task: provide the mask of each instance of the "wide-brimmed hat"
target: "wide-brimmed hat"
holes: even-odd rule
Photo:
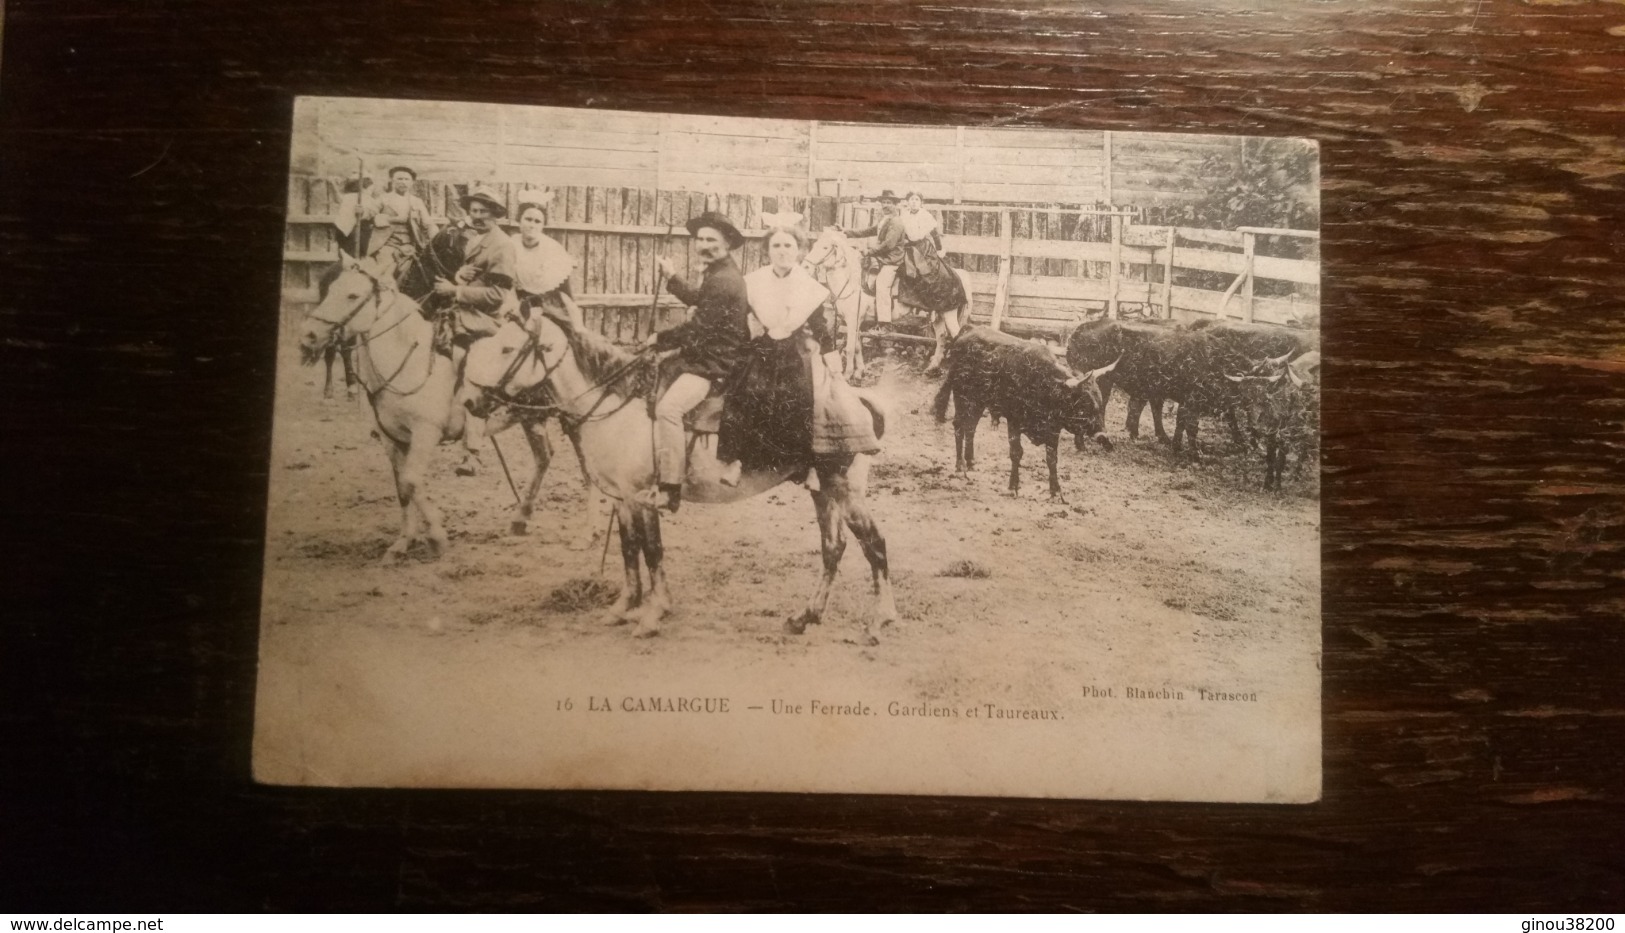
[[[687,221],[685,225],[691,235],[696,235],[700,229],[709,227],[716,230],[722,234],[730,249],[738,249],[745,243],[745,237],[726,217],[714,211],[707,211]]]
[[[874,200],[884,203],[899,203],[901,199],[890,189],[884,189]]]
[[[396,165],[389,169],[386,176],[392,178],[396,173],[405,172],[411,176],[415,181],[417,178],[417,172],[409,166],[401,165]]]
[[[466,211],[472,201],[481,201],[491,208],[495,217],[504,217],[508,213],[505,205],[491,189],[481,186],[475,186],[465,195],[461,197],[459,202],[462,208]]]

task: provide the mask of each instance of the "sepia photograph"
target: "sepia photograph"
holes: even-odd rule
[[[304,97],[295,101],[283,250],[278,342],[253,749],[254,778],[272,785],[730,790],[1304,803],[1321,797],[1320,154],[1313,140],[1046,127],[873,124],[422,101]]]

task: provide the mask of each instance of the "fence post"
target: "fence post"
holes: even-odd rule
[[[820,194],[817,188],[816,174],[817,160],[817,134],[819,122],[813,119],[809,127],[807,171],[807,195],[810,199]]]
[[[1109,319],[1117,319],[1119,315],[1118,293],[1122,247],[1123,218],[1121,214],[1113,213],[1110,218],[1111,222],[1111,258],[1108,273],[1108,298],[1107,311]]]
[[[955,204],[962,203],[962,193],[964,170],[964,125],[956,126],[955,174],[954,175],[952,197]]]
[[[1103,132],[1102,153],[1102,185],[1103,199],[1109,206],[1113,206],[1112,157],[1113,132],[1108,130]]]
[[[1171,225],[1166,228],[1166,252],[1164,264],[1164,305],[1166,316],[1171,320],[1173,319],[1172,292],[1172,273],[1174,265],[1174,255],[1176,235],[1176,228]]]
[[[1243,284],[1244,314],[1245,321],[1251,324],[1254,320],[1254,286],[1255,234],[1247,231],[1243,236],[1244,275],[1245,279]]]
[[[1003,315],[1008,298],[1012,261],[1012,219],[1010,210],[1001,210],[1000,215],[1000,244],[999,271],[990,324],[995,331],[1001,329]]]

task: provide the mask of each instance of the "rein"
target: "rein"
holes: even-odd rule
[[[841,247],[831,244],[826,257],[814,264],[832,269],[850,267],[851,263],[847,259]],[[839,295],[833,297],[836,302],[844,301],[851,296],[861,278],[861,273],[856,275],[848,274],[847,288]]]
[[[385,391],[398,395],[407,396],[414,394],[427,385],[435,372],[435,355],[431,346],[429,356],[428,371],[418,385],[408,391],[393,388],[393,382],[405,368],[422,342],[415,340],[405,353],[401,362],[377,389],[368,389],[369,397],[375,398]],[[358,302],[354,308],[338,320],[321,317],[312,312],[309,316],[317,321],[328,325],[336,331],[345,328],[370,302],[382,312],[383,306],[383,295],[386,290],[378,278],[357,267],[356,271],[367,277],[372,286],[370,295]],[[378,368],[371,358],[370,345],[373,341],[401,326],[409,320],[412,313],[408,308],[392,323],[380,330],[370,329],[354,336],[358,349],[368,350],[367,356],[369,367],[378,374]]]
[[[535,353],[538,345],[537,335],[527,332],[527,340],[494,388],[504,405],[524,411],[551,413],[559,418],[571,432],[591,421],[608,419],[634,400],[632,396],[621,396],[621,403],[610,410],[593,417],[611,394],[606,388],[636,367],[647,363],[647,357],[638,355],[570,399],[553,404],[532,404],[520,402],[501,388],[512,378],[525,358]],[[574,415],[565,410],[566,405],[603,388],[597,401],[582,415]],[[558,363],[551,366],[546,365],[545,357],[537,355],[544,368],[538,386],[548,381],[563,361],[562,354]]]

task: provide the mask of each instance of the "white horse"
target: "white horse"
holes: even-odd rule
[[[808,263],[825,268],[827,284],[848,327],[848,345],[846,352],[849,374],[862,375],[861,349],[857,349],[859,323],[874,306],[874,298],[862,290],[862,254],[838,228],[826,227],[814,242],[806,257]],[[962,285],[965,302],[959,308],[928,312],[897,299],[897,306],[929,315],[936,347],[925,371],[932,373],[938,372],[945,357],[948,342],[957,336],[969,319],[973,291],[969,273],[960,269],[952,269]],[[841,299],[850,292],[845,305]]]
[[[442,555],[448,543],[442,513],[425,492],[427,467],[437,444],[462,438],[467,411],[458,401],[457,373],[452,360],[434,349],[434,325],[424,317],[418,303],[395,289],[393,263],[368,258],[359,262],[348,258],[321,302],[304,319],[299,344],[305,363],[314,364],[336,340],[354,338],[358,376],[374,412],[377,430],[393,469],[402,516],[401,531],[382,557],[386,563],[401,560],[414,543],[424,541],[434,558]],[[552,453],[543,431],[545,418],[518,418],[534,457],[535,471],[511,529],[522,534]],[[508,425],[492,425],[491,437]]]
[[[554,399],[560,420],[577,445],[593,484],[617,502],[626,584],[610,613],[612,620],[637,622],[636,638],[656,635],[671,603],[664,572],[659,510],[640,503],[644,492],[656,486],[652,420],[645,395],[650,381],[648,361],[619,349],[599,335],[537,313],[526,328],[510,321],[493,337],[471,347],[466,366],[466,380],[484,393],[469,405],[477,416],[522,394],[544,386]],[[816,470],[818,489],[811,493],[821,531],[823,576],[805,610],[785,623],[786,632],[800,635],[808,624],[820,624],[845,546],[845,528],[853,532],[870,564],[876,601],[874,624],[881,627],[896,620],[885,541],[863,501],[868,459],[865,455],[814,457],[812,463],[797,466]],[[745,472],[735,487],[720,483],[723,466],[715,456],[714,433],[691,440],[688,470],[682,494],[684,503],[729,503],[760,494],[802,471],[796,467]],[[884,419],[873,403],[866,399],[878,438],[884,432]],[[868,619],[861,630],[864,645],[878,644]],[[648,569],[650,588],[645,600],[639,558]]]
[[[826,227],[811,245],[804,259],[804,263],[824,270],[826,284],[844,324],[845,345],[843,357],[845,373],[852,378],[860,377],[864,371],[864,360],[859,331],[861,321],[874,310],[875,298],[862,289],[862,253],[835,227]]]

